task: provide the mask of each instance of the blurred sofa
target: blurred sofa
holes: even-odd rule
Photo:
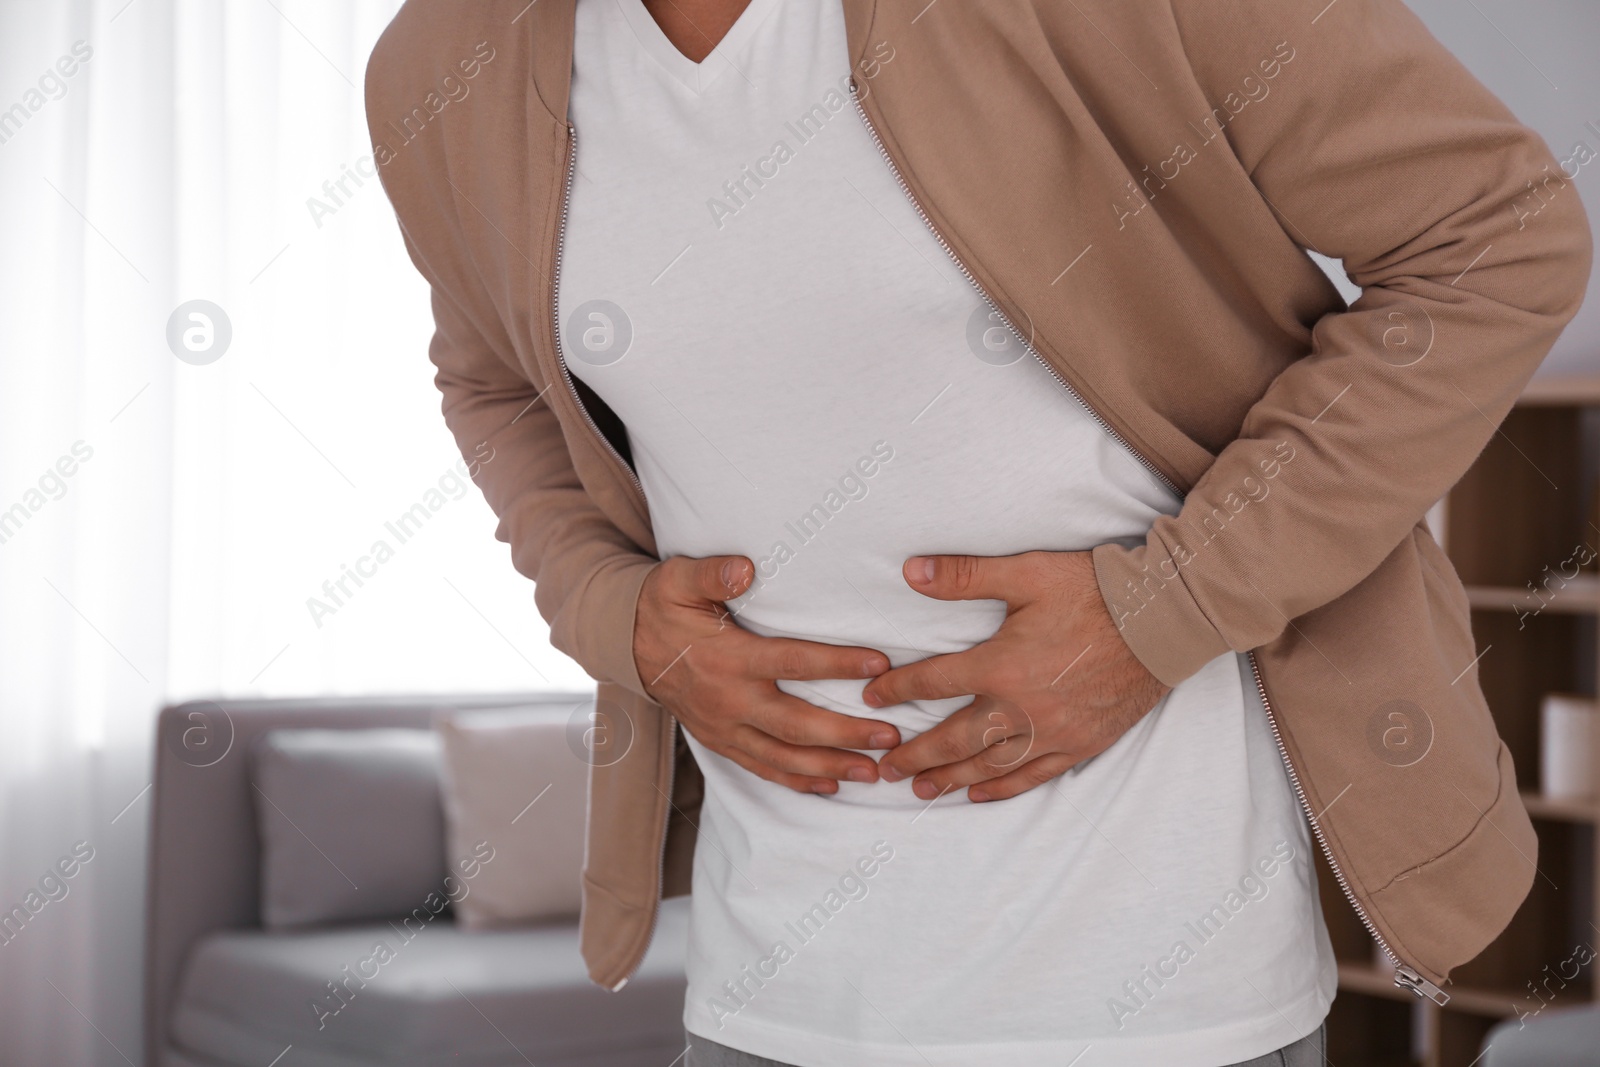
[[[686,898],[665,902],[650,954],[623,990],[609,993],[589,983],[578,950],[577,919],[487,930],[462,930],[445,914],[407,944],[333,1016],[314,1005],[329,1003],[334,984],[381,939],[396,942],[397,922],[376,919],[283,930],[262,929],[262,840],[251,754],[270,730],[430,729],[442,713],[545,705],[580,716],[591,697],[575,693],[338,699],[197,701],[167,707],[160,714],[156,747],[148,875],[144,1017],[147,1067],[513,1067],[667,1067],[683,1053],[684,954],[687,925]]]
[[[1486,1037],[1481,1054],[1482,1067],[1591,1067],[1600,1062],[1600,1007],[1586,1006],[1532,1015],[1525,1020],[1511,1019],[1496,1026]]]

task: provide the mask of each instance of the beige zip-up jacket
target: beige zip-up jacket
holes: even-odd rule
[[[1551,152],[1394,0],[843,0],[857,106],[910,196],[976,286],[1103,424],[1186,498],[1137,548],[1103,544],[1093,554],[1102,595],[1136,656],[1168,685],[1229,650],[1250,653],[1291,780],[1345,893],[1408,987],[1440,1000],[1445,977],[1501,933],[1532,884],[1537,842],[1478,681],[1467,599],[1454,569],[1421,520],[1482,449],[1582,299],[1590,263],[1590,231],[1575,187]],[[631,654],[635,599],[656,557],[648,511],[614,414],[566,372],[552,321],[567,194],[581,133],[567,124],[575,0],[409,0],[379,41],[367,71],[367,107],[375,157],[414,261],[431,285],[436,331],[430,350],[446,419],[560,648],[596,677],[605,730],[591,769],[581,946],[594,981],[620,989],[647,950],[660,897],[687,892],[701,779],[671,716],[646,697]],[[1348,308],[1304,250],[1340,259],[1364,295]]]

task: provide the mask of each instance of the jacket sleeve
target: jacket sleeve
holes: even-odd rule
[[[1177,515],[1157,520],[1143,545],[1099,545],[1093,558],[1108,605],[1154,580],[1162,590],[1120,623],[1132,651],[1161,681],[1174,686],[1219,654],[1256,648],[1280,636],[1294,619],[1339,597],[1375,570],[1477,458],[1582,300],[1590,266],[1591,234],[1574,182],[1544,144],[1458,62],[1399,0],[1174,0],[1173,13],[1194,78],[1214,107],[1262,82],[1256,65],[1273,54],[1294,56],[1263,98],[1226,128],[1234,153],[1295,243],[1341,261],[1363,295],[1347,310],[1316,321],[1310,351],[1282,372],[1247,413],[1238,436],[1191,489]],[[1273,449],[1293,459],[1271,501],[1223,544],[1191,553],[1207,517],[1238,512],[1240,488]]]
[[[644,697],[632,654],[633,618],[640,588],[655,559],[645,554],[595,506],[575,473],[564,436],[542,388],[529,381],[511,361],[490,346],[444,288],[430,276],[435,330],[429,349],[445,420],[498,522],[495,537],[510,546],[514,568],[534,582],[534,602],[550,626],[552,644],[580,664],[593,678],[617,683]],[[425,276],[429,273],[422,261],[412,254]]]
[[[578,479],[563,429],[545,391],[565,388],[564,382],[538,382],[517,356],[508,319],[525,298],[494,290],[486,279],[503,276],[503,266],[476,259],[466,234],[446,146],[453,110],[378,166],[381,180],[393,206],[409,256],[430,287],[435,328],[429,350],[445,421],[498,522],[495,537],[510,546],[514,569],[534,582],[534,602],[549,626],[551,642],[592,676],[645,696],[632,656],[632,632],[638,592],[656,561],[607,517]],[[378,127],[389,117],[405,114],[432,89],[429,80],[460,56],[470,55],[483,27],[459,24],[486,17],[483,9],[443,14],[435,7],[408,3],[380,39],[366,72],[366,108],[375,144],[383,139]],[[458,131],[457,157],[485,167],[524,165],[511,153],[495,159],[507,141],[478,135],[470,125]]]

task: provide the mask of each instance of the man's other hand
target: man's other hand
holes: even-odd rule
[[[880,674],[863,691],[868,706],[885,707],[910,700],[974,695],[975,700],[917,738],[886,753],[878,765],[887,782],[915,776],[914,791],[922,799],[933,799],[952,788],[967,787],[971,801],[1006,799],[1045,783],[1110,747],[1170,691],[1138,661],[1119,634],[1099,591],[1090,552],[1031,552],[1008,557],[928,556],[910,558],[902,570],[909,585],[924,595],[943,600],[994,599],[1007,603],[1007,618],[993,637],[964,652],[935,656]]]

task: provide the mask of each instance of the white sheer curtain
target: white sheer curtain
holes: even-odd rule
[[[21,906],[28,920],[0,930],[0,1056],[7,1065],[137,1063],[143,860],[152,715],[165,702],[195,696],[586,687],[585,675],[554,650],[477,490],[453,468],[459,458],[440,418],[425,351],[429,328],[425,289],[405,259],[390,208],[370,169],[360,89],[366,56],[398,0],[0,0],[0,690],[0,915]],[[222,308],[232,339],[215,361],[168,342],[169,318],[194,299]],[[69,880],[48,877],[80,841],[94,853]],[[406,537],[386,525],[419,504],[428,518]],[[360,564],[381,541],[390,549],[384,562]]]

